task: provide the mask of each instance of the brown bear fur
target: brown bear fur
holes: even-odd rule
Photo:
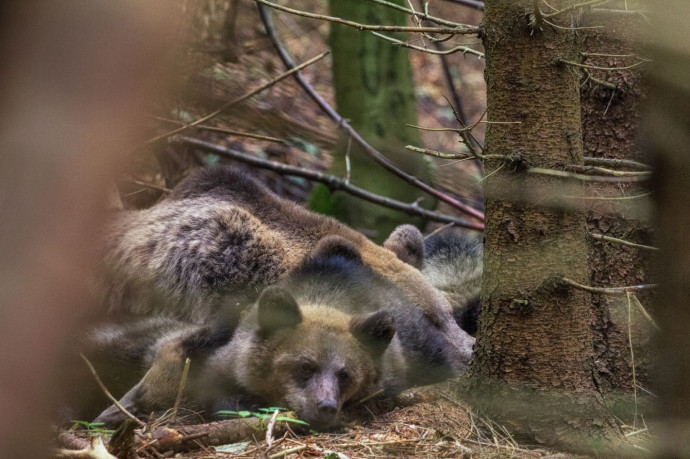
[[[314,427],[329,427],[336,423],[343,403],[360,399],[376,391],[381,382],[381,361],[395,332],[393,311],[403,308],[408,300],[396,287],[363,264],[359,251],[349,241],[337,236],[328,236],[320,241],[311,255],[277,285],[266,288],[257,301],[246,313],[230,341],[224,344],[213,338],[208,327],[169,320],[158,320],[159,328],[149,321],[152,338],[141,339],[134,325],[100,328],[92,340],[99,349],[110,353],[112,358],[123,352],[130,355],[142,354],[141,360],[149,364],[145,376],[119,400],[129,410],[144,417],[149,411],[164,409],[173,404],[185,359],[193,349],[197,356],[192,358],[194,370],[188,381],[189,402],[201,404],[210,415],[221,409],[237,409],[250,407],[283,406],[295,411]],[[115,407],[110,407],[95,420],[113,425],[123,418]],[[120,340],[120,350],[110,343]],[[131,345],[138,340],[141,346]]]
[[[400,260],[413,266],[421,271],[431,285],[442,292],[451,305],[455,319],[462,329],[472,336],[476,335],[480,304],[483,248],[481,242],[454,231],[441,232],[424,237],[418,229],[410,225],[398,226],[385,242],[383,246],[394,252]]]
[[[356,249],[364,264],[399,288],[414,307],[396,317],[396,325],[408,334],[398,337],[398,346],[414,352],[420,363],[430,360],[449,369],[451,374],[459,374],[466,368],[474,341],[454,321],[450,304],[417,269],[398,259],[395,253],[371,242],[362,235],[331,218],[311,212],[272,193],[253,179],[228,167],[213,167],[198,171],[181,182],[169,197],[150,209],[126,213],[117,218],[109,237],[106,251],[104,285],[105,302],[113,314],[162,315],[204,324],[220,316],[238,318],[237,310],[252,301],[263,288],[280,280],[303,261],[321,239],[327,236],[340,236]],[[407,366],[405,386],[415,382],[415,366]]]

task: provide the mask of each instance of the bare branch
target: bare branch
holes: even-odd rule
[[[202,125],[196,125],[194,128],[236,136],[241,137],[253,138],[253,139],[269,141],[278,143],[287,144],[285,140],[277,138],[258,134],[250,133],[212,126]],[[167,118],[154,116],[153,119],[173,124],[186,125],[184,122]]]
[[[168,188],[150,183],[137,180],[121,180],[122,183],[128,183],[159,191],[166,194],[170,193],[172,190]]]
[[[454,82],[450,64],[449,65],[448,60],[444,54],[439,54],[439,58],[441,62],[444,77],[453,103],[451,105],[460,119],[461,125],[467,124],[467,116],[463,109],[463,104]],[[444,46],[437,41],[433,41],[432,43],[437,52],[444,52]],[[476,144],[478,148],[482,148],[478,141],[469,133],[467,140]],[[420,6],[426,10],[428,8],[428,4],[423,0],[419,0]],[[475,162],[478,168],[483,174],[483,163],[479,162]]]
[[[651,176],[651,171],[622,171],[614,170],[596,166],[574,165],[567,165],[563,168],[570,170],[581,173],[588,174],[595,173],[592,175],[601,175],[618,177],[631,176]]]
[[[475,159],[477,158],[482,160],[491,159],[497,159],[512,162],[519,162],[524,159],[519,155],[502,155],[492,154],[488,155],[480,154],[474,155],[470,153],[447,153],[425,148],[422,148],[409,145],[404,148],[410,151],[444,159],[458,159],[462,160],[467,159]]]
[[[91,363],[84,354],[80,353],[80,356],[84,361],[88,367],[92,375],[100,388],[109,400],[124,414],[128,417],[136,422],[140,426],[144,427],[145,423],[137,418],[132,414],[123,406],[119,402],[110,392],[106,387],[98,375],[95,369]]]
[[[190,364],[190,358],[186,358],[184,365],[183,370],[178,389],[178,392],[173,406],[173,410],[171,419],[171,423],[174,424],[176,420],[180,404],[182,399],[182,395],[185,387],[188,375]]]
[[[191,123],[148,140],[139,145],[136,149],[151,144],[168,137],[182,132],[192,127],[194,127],[206,122],[215,117],[230,107],[244,101],[284,79],[304,68],[320,60],[329,54],[329,50],[295,67],[253,90],[240,97],[225,104],[215,111]]]
[[[635,63],[628,66],[618,67],[604,67],[593,65],[579,63],[562,59],[555,60],[559,63],[569,65],[586,69],[600,70],[607,71],[616,71],[629,70],[637,67],[648,61],[646,60],[641,60]]]
[[[462,54],[474,54],[480,58],[484,58],[484,53],[473,49],[469,47],[460,45],[446,50],[435,50],[410,44],[394,38],[376,32],[372,32],[373,35],[391,42],[401,47],[407,48],[424,52],[431,54],[442,55],[447,55],[462,52]]]
[[[412,10],[400,5],[383,0],[368,0],[368,1],[401,11],[413,16],[413,17],[434,22],[438,24],[444,25],[452,27],[465,27],[465,25],[430,15],[425,12],[423,13]]]
[[[382,154],[365,141],[354,128],[327,103],[303,77],[300,73],[295,73],[295,78],[300,85],[314,101],[336,124],[343,131],[350,137],[377,163],[398,177],[466,214],[480,220],[484,219],[484,214],[476,209],[457,200],[450,196],[435,189],[418,179],[397,168]],[[294,67],[294,63],[278,38],[267,11],[264,5],[260,4],[258,6],[261,17],[267,32],[284,64],[288,68]]]
[[[658,284],[643,284],[631,286],[617,287],[607,287],[609,288],[587,286],[576,282],[568,278],[563,277],[558,280],[562,283],[575,288],[593,293],[596,293],[610,295],[626,295],[630,292],[634,292],[642,290],[651,289],[658,287]]]
[[[645,250],[658,251],[659,249],[655,247],[635,243],[621,239],[611,237],[595,233],[590,233],[591,237],[598,240],[602,240],[628,246],[637,248]]]
[[[632,169],[643,170],[650,170],[653,168],[646,164],[630,160],[624,159],[594,158],[596,157],[584,157],[584,161],[585,165],[601,166],[616,167],[627,167]]]
[[[592,0],[582,3],[578,4],[574,4],[561,10],[555,11],[551,13],[545,14],[547,13],[541,13],[544,18],[551,18],[568,12],[577,9],[584,8],[590,6],[594,6],[606,3],[610,0]]]
[[[222,156],[237,160],[260,168],[269,169],[282,174],[302,177],[307,179],[325,184],[333,191],[339,190],[376,204],[404,212],[411,215],[420,216],[432,220],[447,223],[452,222],[456,225],[475,230],[482,231],[484,227],[482,223],[469,222],[452,216],[426,210],[414,204],[409,204],[375,194],[358,187],[348,184],[345,180],[313,170],[287,165],[244,154],[225,147],[198,139],[187,137],[176,137],[171,140],[206,150]]]
[[[611,89],[615,91],[617,89],[617,85],[597,78],[593,76],[589,70],[590,69],[584,68],[583,67],[583,71],[587,77],[587,78],[583,84],[584,85],[587,81],[591,80],[593,82],[609,89]]]
[[[586,175],[551,169],[533,167],[528,169],[528,173],[564,178],[576,179],[581,181],[602,182],[635,182],[646,181],[651,177],[650,175],[638,176],[612,177]]]
[[[286,7],[263,0],[255,0],[257,3],[282,11],[309,18],[323,20],[348,26],[360,30],[396,32],[421,33],[425,32],[454,35],[457,34],[478,34],[480,30],[479,26],[461,25],[450,27],[426,27],[406,26],[372,25],[362,24],[352,21],[336,17],[321,15],[307,12]]]

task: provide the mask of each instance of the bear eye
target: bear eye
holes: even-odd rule
[[[310,361],[306,360],[304,360],[299,363],[299,371],[300,375],[304,377],[308,377],[312,375],[316,371],[316,367],[314,363]]]
[[[337,376],[338,380],[341,385],[345,385],[350,382],[351,378],[351,376],[349,372],[345,369],[340,369],[342,370],[338,371]]]
[[[430,322],[435,328],[441,328],[441,323],[438,316],[429,311],[424,311],[423,314],[424,318]]]

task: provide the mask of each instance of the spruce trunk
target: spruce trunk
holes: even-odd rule
[[[528,167],[554,168],[561,164],[583,164],[579,73],[557,63],[558,59],[577,60],[577,39],[574,33],[542,25],[534,14],[533,1],[495,0],[486,2],[484,43],[487,55],[488,120],[520,124],[491,124],[487,132],[485,154],[512,158],[488,160],[485,165],[486,220],[482,306],[478,337],[470,370],[470,379],[476,405],[495,421],[509,428],[519,437],[572,450],[590,450],[611,445],[614,426],[598,403],[598,394],[592,378],[593,362],[591,314],[592,299],[590,293],[560,286],[556,279],[566,277],[583,284],[589,281],[588,255],[589,243],[584,214],[566,204],[582,196],[583,186],[579,183],[527,173]],[[566,6],[564,2],[557,2],[556,7]]]

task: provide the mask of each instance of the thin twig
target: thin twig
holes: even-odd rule
[[[342,179],[316,171],[288,165],[244,154],[225,147],[194,138],[184,137],[175,137],[173,141],[197,147],[230,158],[247,163],[260,168],[270,169],[283,174],[297,176],[325,184],[333,191],[339,190],[376,204],[432,220],[447,223],[452,222],[460,226],[478,231],[482,231],[484,227],[482,223],[471,222],[447,215],[427,210],[416,205],[408,204],[372,193],[358,187],[348,184]]]
[[[632,295],[632,299],[636,304],[638,308],[642,314],[650,323],[657,331],[661,331],[661,328],[646,310],[639,300],[635,295]]]
[[[537,174],[556,177],[573,179],[582,181],[601,182],[637,182],[649,180],[651,176],[650,175],[617,177],[611,177],[591,175],[586,175],[551,169],[531,167],[527,172],[533,174]]]
[[[568,278],[563,277],[558,280],[563,283],[575,288],[593,293],[596,293],[610,295],[627,295],[628,292],[634,292],[642,290],[651,289],[658,287],[658,284],[643,284],[631,286],[617,287],[607,287],[609,288],[587,286],[576,282]]]
[[[632,169],[643,170],[651,170],[652,166],[631,160],[623,159],[596,158],[594,157],[584,157],[584,161],[585,165],[591,165],[613,167],[627,167]]]
[[[454,223],[448,223],[446,224],[441,226],[423,237],[425,240],[444,230],[453,226],[454,226]]]
[[[240,103],[259,93],[304,68],[322,59],[329,54],[329,50],[307,61],[274,78],[268,82],[249,92],[238,98],[228,102],[213,112],[191,123],[176,129],[149,139],[138,146],[138,149],[173,135],[178,134],[188,129],[202,124],[212,119],[217,116],[225,110],[232,106]]]
[[[351,179],[351,161],[350,157],[352,138],[348,136],[348,141],[346,150],[345,155],[346,175],[345,180],[346,183],[349,184]]]
[[[80,352],[80,357],[83,359],[97,383],[100,388],[109,400],[124,414],[128,417],[133,420],[142,427],[144,427],[145,423],[137,418],[124,407],[120,403],[110,392],[101,380],[92,364],[84,354]]]
[[[449,20],[433,16],[426,13],[417,12],[413,10],[397,4],[383,0],[368,0],[368,1],[401,11],[413,16],[414,18],[418,18],[435,22],[435,23],[452,27],[462,27],[466,25],[458,23]]]
[[[285,140],[274,137],[228,129],[219,127],[203,125],[196,125],[195,128],[241,137],[253,138],[253,139],[269,141],[278,143],[287,144]],[[167,118],[154,116],[153,119],[169,123],[181,125],[187,125],[184,122]]]
[[[277,408],[270,419],[267,428],[266,435],[265,440],[266,438],[267,448],[271,448],[273,444],[273,432],[274,428],[280,409]]]
[[[635,243],[621,239],[611,237],[600,234],[594,233],[590,233],[591,237],[598,240],[602,240],[619,244],[637,248],[647,250],[657,251],[660,250],[656,247],[645,245]]]
[[[650,176],[652,171],[621,171],[604,168],[596,166],[574,165],[565,165],[564,168],[570,170],[581,173],[587,174],[591,173],[595,173],[599,175],[604,175],[617,177],[632,176]]]
[[[566,60],[560,58],[555,61],[562,64],[569,65],[586,69],[598,70],[609,71],[616,71],[629,70],[639,66],[647,61],[642,61],[642,60],[628,66],[618,67],[604,67],[587,64],[580,63]]]
[[[636,371],[635,364],[634,350],[632,336],[632,319],[631,296],[630,292],[626,292],[628,315],[628,342],[630,350],[631,358],[632,379],[633,384],[634,406],[634,416],[633,420],[635,428],[637,426],[638,409],[637,392]]]
[[[172,190],[166,187],[161,186],[150,183],[137,180],[119,180],[123,183],[128,183],[159,191],[167,194],[172,192]]]
[[[459,134],[462,141],[465,145],[470,153],[476,158],[479,159],[478,153],[475,146],[479,147],[478,142],[472,142],[473,138],[471,132],[472,128],[476,127],[477,123],[475,123],[466,131],[461,131]],[[465,123],[461,114],[457,111],[448,98],[444,94],[444,98],[450,107],[458,124],[460,124],[461,128],[466,128]],[[486,110],[479,119],[478,121],[481,120],[486,112]]]
[[[171,423],[173,424],[175,423],[178,411],[181,401],[183,392],[185,387],[190,365],[190,358],[186,358],[181,378],[178,389],[178,391],[173,408]]]
[[[434,50],[419,46],[413,45],[377,32],[372,32],[373,35],[391,42],[401,47],[417,50],[431,54],[442,55],[447,55],[462,52],[462,54],[474,54],[480,58],[484,58],[484,53],[473,49],[469,47],[460,45],[446,50]]]
[[[366,396],[360,400],[355,403],[354,405],[362,404],[363,403],[383,393],[385,391],[382,389],[380,389]]]
[[[445,34],[476,34],[480,31],[479,27],[461,24],[451,27],[428,27],[406,26],[376,25],[363,24],[341,18],[311,13],[300,10],[290,8],[263,0],[254,0],[258,3],[282,11],[309,18],[323,20],[348,26],[361,31],[365,30],[374,31],[401,32],[421,33],[423,32]]]
[[[588,68],[583,68],[583,71],[587,77],[587,80],[591,80],[593,82],[609,89],[611,89],[615,91],[617,89],[617,85],[597,78],[593,76]]]
[[[293,75],[298,83],[312,99],[332,120],[338,128],[342,130],[356,142],[362,149],[369,156],[377,163],[396,176],[464,213],[481,221],[484,219],[484,214],[471,206],[467,205],[452,197],[435,189],[413,176],[401,170],[394,165],[382,154],[362,138],[357,131],[324,100],[299,72]],[[267,32],[284,64],[288,68],[294,67],[294,63],[285,49],[278,37],[273,26],[266,8],[263,4],[258,4],[259,12]]]
[[[542,18],[543,22],[547,24],[552,27],[563,30],[573,31],[586,30],[598,29],[602,29],[606,26],[600,25],[602,26],[583,26],[579,27],[567,26],[561,26],[554,23],[544,18]]]
[[[448,153],[435,150],[407,145],[409,146],[404,147],[408,150],[430,156],[446,159],[458,159],[462,160],[469,159],[473,159],[477,158],[482,160],[493,159],[497,159],[512,162],[519,162],[524,159],[518,155],[503,155],[491,154],[487,155],[481,154],[473,155],[470,153]]]
[[[283,450],[277,453],[273,454],[269,456],[269,459],[276,459],[284,457],[289,455],[303,450],[307,448],[309,446],[305,445],[300,445],[302,446],[299,446]]]
[[[551,18],[573,10],[590,6],[594,6],[600,4],[607,3],[609,0],[592,0],[587,2],[572,5],[561,10],[556,11],[548,14],[542,12],[543,17],[547,18]]]
[[[439,59],[441,63],[443,73],[445,81],[456,111],[463,125],[467,124],[467,115],[463,109],[464,105],[462,101],[455,85],[451,68],[446,55],[442,54],[445,50],[443,44],[436,41],[432,41],[433,46],[439,54]],[[479,148],[481,147],[474,137],[470,134],[466,140],[476,143]],[[419,0],[420,5],[423,9],[428,10],[428,4],[423,0]],[[483,173],[483,163],[477,161],[476,164],[481,173]]]

